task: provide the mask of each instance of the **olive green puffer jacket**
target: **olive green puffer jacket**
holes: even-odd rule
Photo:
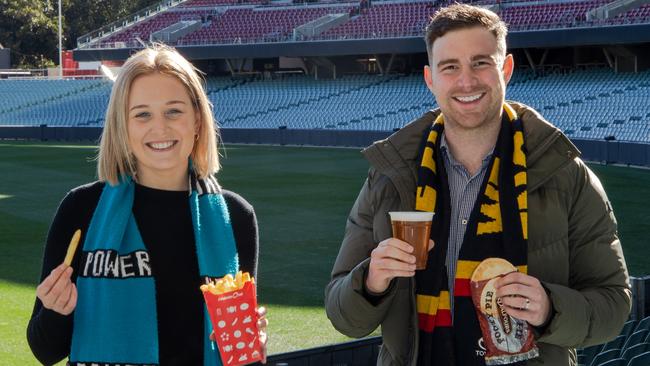
[[[549,292],[554,311],[551,322],[537,338],[540,354],[538,358],[528,361],[528,365],[576,365],[575,348],[603,343],[615,337],[628,317],[631,305],[631,291],[624,257],[617,235],[616,222],[608,199],[598,179],[579,157],[579,152],[567,138],[532,109],[521,104],[509,102],[523,120],[527,152],[529,218],[528,273],[541,281]],[[378,365],[414,365],[417,358],[418,332],[413,278],[400,278],[393,280],[385,295],[378,304],[370,303],[364,296],[364,285],[370,254],[378,243],[392,235],[387,212],[395,210],[414,210],[418,148],[425,129],[429,128],[439,112],[430,111],[386,139],[375,143],[362,152],[371,164],[367,179],[349,215],[344,239],[325,292],[325,302],[327,315],[336,329],[350,337],[364,337],[381,325],[383,342],[378,361]]]

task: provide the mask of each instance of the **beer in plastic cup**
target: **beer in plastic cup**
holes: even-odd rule
[[[421,270],[426,268],[428,256],[428,245],[430,237],[433,214],[433,212],[405,211],[400,212],[389,212],[391,219],[393,237],[411,244],[414,248],[413,254],[416,258],[416,269]]]

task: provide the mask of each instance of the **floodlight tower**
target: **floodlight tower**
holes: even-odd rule
[[[58,33],[59,55],[59,78],[63,80],[63,66],[62,45],[62,9],[61,0],[58,0]]]

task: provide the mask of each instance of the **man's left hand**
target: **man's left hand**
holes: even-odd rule
[[[539,326],[545,324],[551,315],[551,302],[544,288],[537,278],[518,272],[512,272],[497,280],[495,284],[497,298],[500,298],[506,312],[510,315],[518,319],[524,320],[534,326]]]

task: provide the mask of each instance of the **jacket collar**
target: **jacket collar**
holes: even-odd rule
[[[532,191],[551,178],[554,173],[566,165],[575,158],[580,156],[580,152],[570,140],[558,129],[543,118],[540,114],[530,107],[521,103],[508,101],[507,103],[515,110],[523,122],[525,137],[525,145],[528,152],[527,158],[529,187],[529,191]],[[440,113],[439,109],[427,112],[387,138],[376,142],[361,152],[377,171],[388,176],[400,191],[400,186],[406,185],[412,187],[416,186],[419,149],[424,131],[430,127]]]

